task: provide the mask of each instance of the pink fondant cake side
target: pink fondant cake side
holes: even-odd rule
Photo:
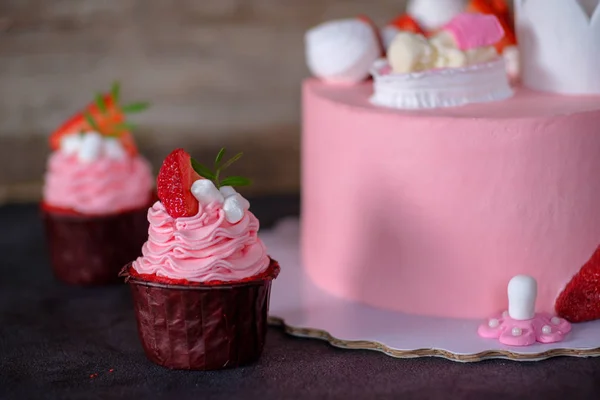
[[[529,274],[538,281],[537,311],[551,313],[558,293],[591,255],[600,242],[600,129],[600,97],[562,97],[518,89],[514,98],[501,102],[420,112],[399,111],[373,107],[367,102],[372,90],[369,83],[352,87],[330,86],[308,79],[303,86],[302,189],[302,249],[304,266],[315,283],[333,294],[379,307],[417,314],[449,317],[482,318],[506,308],[506,284],[514,275]]]

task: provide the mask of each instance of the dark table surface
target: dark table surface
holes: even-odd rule
[[[516,398],[539,399],[600,399],[600,359],[557,358],[539,362],[522,363],[499,360],[462,364],[435,358],[400,360],[376,352],[336,349],[324,342],[290,337],[278,328],[270,328],[264,355],[257,364],[237,369],[212,372],[171,371],[152,364],[146,359],[138,339],[129,291],[125,285],[102,288],[81,288],[65,286],[53,278],[48,264],[41,226],[36,205],[11,205],[0,207],[0,360],[0,399],[258,399],[329,398],[352,399],[501,399]],[[274,197],[254,200],[253,209],[265,227],[280,217],[298,213],[297,197]]]

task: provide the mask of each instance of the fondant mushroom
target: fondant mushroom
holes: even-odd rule
[[[491,317],[478,328],[478,335],[484,338],[496,338],[503,344],[513,346],[528,346],[537,342],[544,343],[551,343],[562,341],[571,328],[571,324],[565,320],[547,313],[535,313],[535,303],[537,295],[537,282],[533,277],[525,275],[517,275],[510,280],[507,291],[508,297],[508,310],[499,315]]]

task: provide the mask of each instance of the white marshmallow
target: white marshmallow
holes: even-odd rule
[[[388,50],[388,61],[394,73],[406,73],[425,70],[432,68],[437,56],[435,47],[430,44],[424,36],[408,32],[400,32],[394,39]]]
[[[239,203],[240,203],[245,211],[249,210],[250,206],[250,204],[248,200],[238,193],[238,195],[237,193]]]
[[[507,290],[509,306],[508,312],[510,317],[517,320],[528,320],[534,318],[535,314],[535,305],[537,294],[537,282],[533,277],[525,275],[517,275],[510,280]]]
[[[223,186],[219,189],[223,196],[226,198],[233,195],[237,194],[236,190],[231,186]]]
[[[239,222],[243,217],[245,213],[244,207],[241,201],[241,196],[237,195],[233,195],[226,198],[223,205],[223,209],[225,213],[225,219],[229,222],[233,224]]]
[[[333,83],[357,83],[367,78],[373,62],[380,57],[380,51],[379,42],[375,31],[368,23],[357,19],[346,19],[326,22],[311,29],[305,34],[305,51],[308,68],[314,76]]]
[[[104,139],[104,152],[107,157],[114,159],[121,160],[126,158],[127,154],[119,139],[117,138],[108,137]]]
[[[223,204],[225,199],[221,193],[216,187],[212,181],[208,179],[199,179],[192,184],[191,191],[194,197],[199,201],[200,205],[205,206],[214,203]]]
[[[91,162],[99,158],[102,153],[103,149],[103,140],[102,135],[96,132],[88,132],[83,135],[81,140],[81,144],[77,153],[79,161],[85,163]]]
[[[406,9],[407,13],[413,17],[425,30],[430,31],[435,30],[443,26],[458,14],[464,12],[467,4],[467,0],[410,0]]]
[[[82,135],[75,133],[74,134],[70,134],[63,136],[60,140],[60,151],[67,155],[72,155],[77,153],[81,145],[82,139]]]

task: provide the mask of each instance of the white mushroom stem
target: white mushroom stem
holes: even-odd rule
[[[533,277],[525,275],[517,275],[510,280],[507,290],[508,296],[508,301],[509,305],[508,310],[509,315],[512,319],[519,320],[529,320],[535,317],[535,305],[537,294],[537,282]]]

